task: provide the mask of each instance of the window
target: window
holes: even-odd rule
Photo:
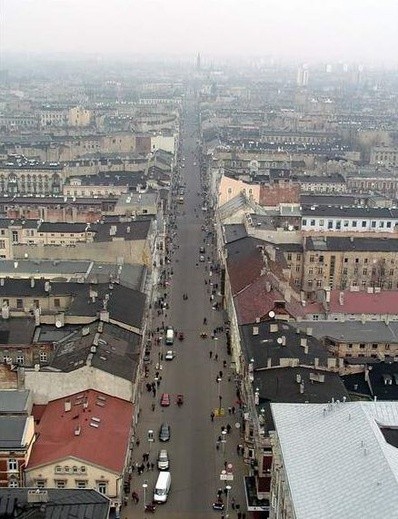
[[[314,262],[314,258],[315,259],[314,255],[311,255],[309,259],[310,259],[310,262]]]
[[[21,299],[17,299],[16,303],[17,309],[23,309],[23,300]]]
[[[2,239],[0,241],[0,249],[5,249],[6,247],[6,240]]]
[[[392,222],[391,221],[387,221],[386,223],[386,227],[389,228],[391,228]]]
[[[312,287],[313,283],[313,280],[308,280],[307,283],[308,287]]]
[[[296,259],[298,261],[302,260],[301,259],[301,254],[297,254]]]
[[[371,226],[372,228],[376,228],[376,221],[371,221]]]
[[[42,479],[37,479],[35,483],[37,483],[34,485],[38,488],[45,488],[46,480]]]
[[[351,349],[353,346],[352,342],[351,344],[350,342],[348,345],[348,349],[349,347]]]
[[[56,480],[58,479],[54,480],[55,486],[55,488],[62,489],[66,488],[66,485],[67,481],[62,479]]]
[[[384,228],[384,221],[380,221],[379,224],[379,228]]]
[[[12,458],[11,458],[7,460],[7,470],[10,472],[14,471],[18,471],[18,463],[16,459]]]
[[[312,275],[313,273],[313,269],[311,266],[308,270],[308,275]]]
[[[316,284],[318,288],[322,287],[322,280],[317,280],[317,283]]]
[[[292,255],[293,254],[289,253],[287,255],[287,260],[290,261],[292,260]]]
[[[364,268],[362,272],[364,273],[362,274],[366,276],[368,271],[367,272],[367,268]]]
[[[316,219],[312,219],[310,223],[311,226],[315,226],[316,221],[314,220]]]
[[[348,263],[348,258],[344,258],[344,263]]]
[[[324,219],[320,219],[319,224],[320,227],[323,227],[324,225]]]
[[[296,272],[298,272],[298,274],[301,270],[300,266],[296,266],[296,270],[295,268]]]
[[[390,344],[385,344],[385,350],[390,350]]]
[[[324,257],[325,256],[321,255],[319,257],[319,262],[322,263],[323,263],[324,259]]]
[[[360,350],[361,349],[365,349],[365,345],[366,344],[362,343],[360,344],[359,345]]]
[[[341,220],[337,220],[336,223],[336,229],[339,230],[341,229]]]
[[[366,258],[364,258],[364,264],[367,264],[368,263],[368,259]]]
[[[12,243],[14,243],[14,244],[19,242],[18,235],[18,231],[12,231]]]
[[[378,344],[377,343],[373,343],[372,345],[372,349],[377,349],[378,348]]]
[[[307,225],[307,220],[305,219],[302,220],[302,225],[305,226]]]
[[[366,221],[362,221],[362,228],[365,228],[367,226],[367,222]]]
[[[24,365],[24,355],[22,354],[18,354],[16,357],[16,363],[20,365]]]
[[[97,483],[97,488],[98,492],[104,495],[106,495],[107,491],[107,482],[102,481]]]
[[[352,222],[352,227],[355,228],[357,227],[357,221],[355,220],[353,221]]]
[[[333,222],[332,220],[328,220],[328,229],[333,229]]]
[[[59,308],[60,306],[60,300],[59,298],[55,298],[54,301],[54,307]]]
[[[40,362],[47,362],[47,352],[43,351],[40,351]]]
[[[10,478],[8,482],[8,487],[11,488],[17,488],[19,487],[18,480],[15,478]]]
[[[348,220],[344,220],[343,225],[346,229],[347,228],[349,227],[349,222]]]
[[[75,482],[76,484],[76,488],[81,489],[87,488],[87,481],[85,480],[77,480]]]

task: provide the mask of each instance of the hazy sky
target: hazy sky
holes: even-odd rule
[[[398,61],[398,0],[0,0],[1,12],[0,44],[3,51],[45,52],[52,51],[102,53],[132,53],[195,54],[200,51],[203,56],[232,55],[273,55],[308,60],[316,58],[351,60],[389,63]]]

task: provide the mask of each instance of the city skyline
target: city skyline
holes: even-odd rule
[[[296,59],[300,61],[323,60],[355,61],[375,65],[394,65],[397,61],[394,51],[398,44],[398,35],[395,30],[398,17],[398,4],[392,0],[377,2],[370,0],[351,0],[348,4],[342,0],[329,0],[315,5],[307,0],[278,2],[274,0],[249,0],[243,3],[236,0],[203,0],[199,2],[176,0],[148,0],[144,2],[117,0],[111,4],[102,0],[86,0],[82,2],[75,0],[1,0],[1,32],[0,43],[3,53],[73,53],[162,55],[179,56],[200,52],[202,56],[230,56],[239,58],[247,56],[271,56]]]

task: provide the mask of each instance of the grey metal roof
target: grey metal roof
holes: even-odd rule
[[[231,242],[247,236],[247,232],[245,226],[242,224],[232,224],[228,225],[224,225],[224,229],[225,243],[229,243]]]
[[[352,207],[322,206],[302,206],[302,215],[305,217],[323,217],[360,218],[374,218],[393,219],[398,217],[387,208]]]
[[[376,238],[346,237],[325,236],[321,237],[306,237],[306,250],[341,251],[356,251],[361,252],[373,251],[377,252],[386,251],[398,251],[398,239],[390,238]]]
[[[0,414],[24,414],[29,412],[28,407],[30,390],[16,390],[12,389],[10,390],[0,390]]]
[[[37,488],[0,488],[0,517],[4,518],[9,517],[13,517],[22,519],[28,517],[44,519],[108,519],[110,507],[110,500],[105,496],[92,489],[57,489],[51,488],[40,490],[47,493],[48,499],[44,507],[44,511],[40,514],[40,508],[43,503],[28,503],[28,490],[37,492]]]
[[[5,277],[17,274],[19,275],[23,274],[34,275],[38,273],[45,277],[46,274],[67,274],[79,274],[86,275],[92,262],[88,261],[71,261],[57,260],[53,261],[43,260],[20,260],[16,261],[10,260],[1,260],[0,265],[0,274]]]
[[[398,322],[394,321],[387,324],[383,321],[367,321],[363,323],[360,321],[302,321],[292,323],[293,326],[303,331],[311,327],[313,336],[320,339],[326,337],[346,342],[362,342],[366,343],[375,342],[398,343]]]
[[[0,417],[0,450],[17,449],[22,449],[23,432],[24,433],[26,421],[29,418],[26,416],[15,416],[5,415]]]

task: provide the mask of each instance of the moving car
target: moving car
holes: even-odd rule
[[[170,395],[168,393],[164,393],[161,395],[160,404],[163,407],[170,406]]]
[[[174,352],[172,350],[168,350],[166,353],[165,358],[165,360],[173,360],[174,356]]]
[[[163,423],[160,428],[159,433],[159,440],[165,442],[170,440],[170,425],[166,424],[168,423]]]
[[[168,471],[166,472],[160,472],[154,490],[153,501],[159,503],[166,502],[167,500],[168,494],[170,490],[171,480],[171,475]]]
[[[202,246],[199,248],[199,252],[202,254],[206,253],[205,252],[205,248],[206,247]]]
[[[200,262],[204,262],[205,261],[205,257],[202,255],[200,255],[199,260]]]
[[[170,464],[167,450],[163,449],[159,451],[157,461],[157,466],[159,470],[165,470],[169,469]]]

